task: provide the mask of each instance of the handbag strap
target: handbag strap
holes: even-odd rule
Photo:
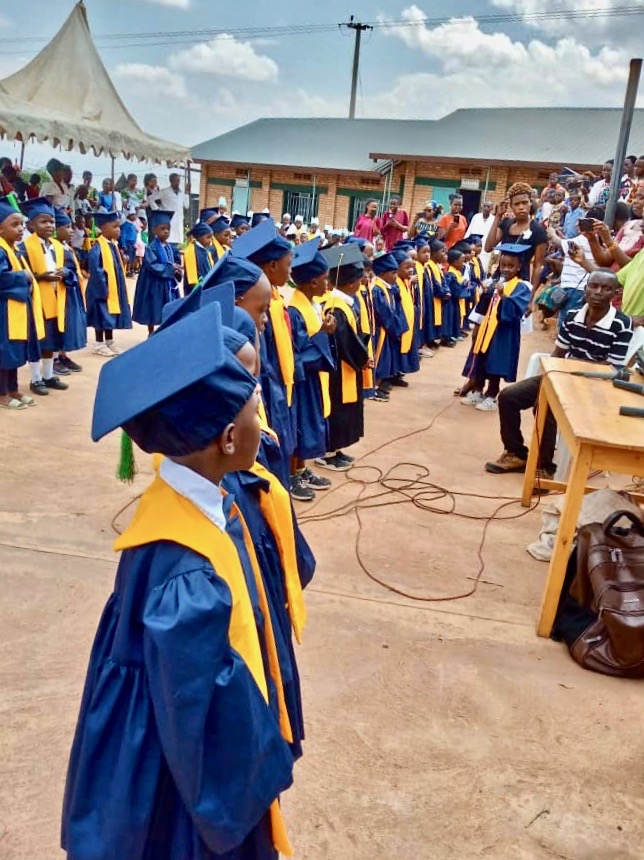
[[[623,518],[625,518],[629,520],[632,526],[640,535],[644,536],[644,524],[641,519],[636,516],[631,510],[618,510],[609,516],[604,522],[602,527],[605,534],[611,533],[617,522]]]

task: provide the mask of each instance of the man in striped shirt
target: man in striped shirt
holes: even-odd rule
[[[611,305],[620,285],[615,275],[609,268],[592,271],[585,288],[585,304],[578,310],[569,311],[558,335],[553,356],[569,358],[598,363],[607,363],[617,366],[624,364],[633,332],[632,319]],[[498,460],[485,464],[486,471],[497,474],[525,471],[528,452],[521,430],[521,411],[535,407],[538,400],[541,376],[534,376],[506,387],[499,395],[498,402],[501,436],[505,450]],[[557,429],[553,414],[548,411],[540,446],[539,469],[539,477],[552,477],[556,469],[553,461]]]

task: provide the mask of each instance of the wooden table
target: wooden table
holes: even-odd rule
[[[554,415],[559,431],[570,451],[571,465],[568,483],[539,479],[539,485],[544,488],[565,491],[563,508],[545,587],[537,631],[540,636],[549,637],[554,622],[583,496],[594,488],[586,486],[590,471],[598,469],[633,475],[644,475],[644,419],[619,416],[620,405],[629,405],[644,408],[644,396],[614,388],[609,380],[590,379],[572,375],[572,371],[611,371],[611,367],[573,360],[548,357],[542,359],[543,376],[538,403],[536,420],[526,468],[522,504],[527,508],[531,504],[538,458],[538,440],[542,437],[548,405]]]

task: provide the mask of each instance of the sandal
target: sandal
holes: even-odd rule
[[[27,408],[27,404],[26,404],[15,398],[11,398],[7,403],[0,403],[0,407],[15,410],[23,410]]]
[[[28,395],[21,395],[15,398],[17,400],[21,403],[27,406],[36,406],[36,400],[32,397]]]

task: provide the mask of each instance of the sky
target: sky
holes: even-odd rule
[[[622,106],[629,57],[641,55],[644,26],[644,0],[419,0],[415,3],[392,0],[334,0],[310,5],[283,0],[85,0],[91,29],[106,67],[128,109],[145,131],[189,146],[263,116],[347,116],[354,34],[339,28],[323,32],[279,35],[269,29],[291,25],[336,24],[352,13],[357,21],[379,21],[383,25],[363,35],[357,117],[438,118],[458,108],[508,106]],[[75,0],[29,0],[29,27],[25,27],[24,0],[2,0],[0,7],[0,78],[23,67],[61,26]],[[110,160],[73,152],[63,154],[76,173],[91,168],[98,179],[110,173]],[[24,166],[41,167],[53,153],[48,146],[29,145]],[[195,31],[172,43],[169,37],[114,39],[115,34],[167,33],[171,31]],[[557,17],[558,10],[614,10],[610,15],[586,14],[571,21]],[[147,166],[118,160],[116,169],[144,174]],[[0,152],[18,158],[19,144],[2,141]],[[641,16],[619,16],[618,8],[641,6]],[[70,56],[70,86],[78,73]],[[644,85],[637,105],[644,107]],[[199,35],[205,28],[221,33]],[[510,20],[489,21],[495,14]],[[253,27],[253,35],[238,33]]]

